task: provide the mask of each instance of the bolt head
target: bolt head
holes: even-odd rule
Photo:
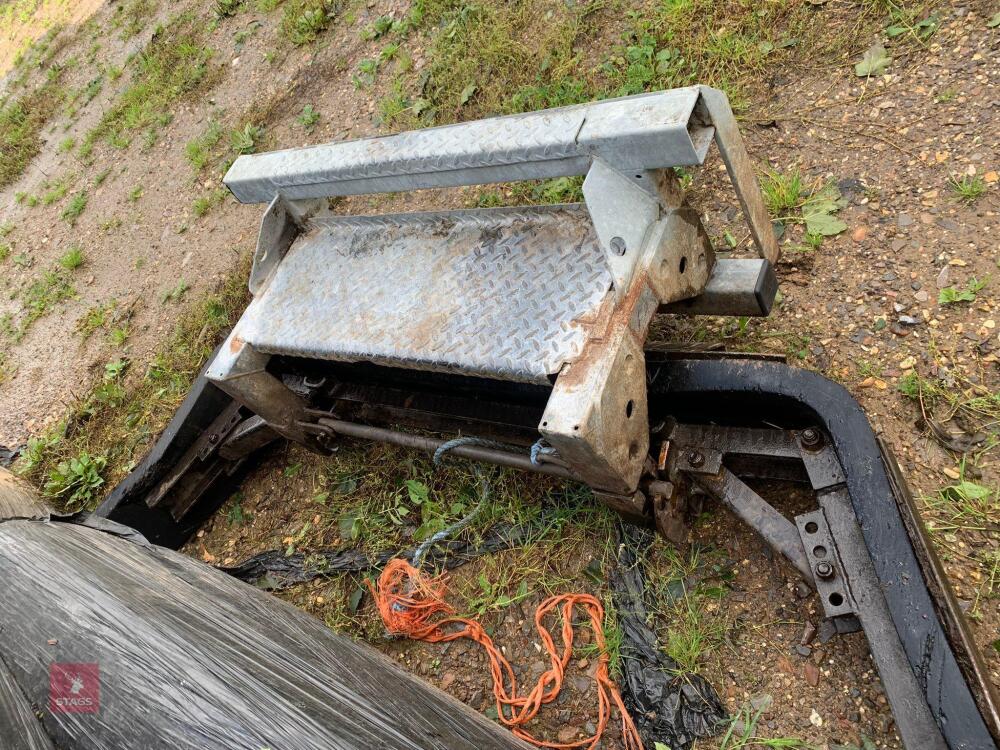
[[[834,573],[834,569],[831,563],[824,561],[819,561],[815,567],[815,572],[818,577],[825,579],[832,577]]]
[[[626,244],[623,238],[619,236],[615,236],[610,241],[611,250],[618,256],[624,256],[627,250]]]
[[[704,455],[697,451],[693,451],[688,453],[687,458],[689,465],[696,468],[701,466],[705,464],[705,459]]]
[[[814,448],[820,446],[822,443],[822,436],[820,432],[813,428],[807,428],[801,432],[800,438],[803,445],[808,448]]]

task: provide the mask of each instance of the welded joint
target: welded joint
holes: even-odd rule
[[[672,173],[664,169],[625,172],[600,159],[594,159],[583,184],[585,202],[612,277],[615,297],[620,302],[633,292],[633,283],[643,282],[650,288],[660,305],[694,297],[705,289],[715,262],[714,250],[697,212],[684,204],[683,193]]]

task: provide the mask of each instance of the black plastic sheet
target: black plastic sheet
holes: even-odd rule
[[[648,749],[659,742],[674,750],[686,750],[698,739],[715,735],[729,718],[716,691],[705,678],[696,674],[678,674],[678,665],[659,648],[655,632],[647,625],[648,615],[644,599],[645,583],[643,553],[654,537],[651,531],[622,523],[619,527],[618,566],[611,574],[610,583],[622,633],[621,655],[623,678],[621,689],[623,699],[633,718]]]
[[[232,576],[266,590],[280,590],[295,584],[340,573],[365,572],[383,567],[388,561],[396,557],[412,559],[415,549],[391,551],[370,555],[355,549],[339,549],[288,555],[282,550],[269,550],[253,556],[233,566],[218,568]],[[519,524],[497,523],[479,541],[449,540],[435,545],[424,558],[424,564],[431,569],[454,569],[482,555],[512,548],[526,543],[542,524]]]

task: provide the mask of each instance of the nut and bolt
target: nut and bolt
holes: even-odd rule
[[[823,442],[822,434],[817,430],[813,428],[808,428],[803,430],[800,437],[802,445],[807,448],[810,449],[818,448]]]
[[[704,465],[705,461],[705,458],[703,454],[697,451],[692,451],[687,454],[687,459],[688,463],[691,467],[698,468]]]
[[[624,256],[627,250],[626,244],[623,238],[619,236],[611,237],[610,244],[611,249],[617,256]]]
[[[829,561],[821,561],[816,563],[815,568],[815,573],[819,578],[826,579],[833,577],[834,573],[834,567]]]

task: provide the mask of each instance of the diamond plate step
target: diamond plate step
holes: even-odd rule
[[[255,298],[238,324],[236,335],[259,352],[341,361],[367,361],[384,365],[542,384],[579,354],[611,286],[611,278],[586,208],[580,205],[320,219],[292,245],[262,293]]]

